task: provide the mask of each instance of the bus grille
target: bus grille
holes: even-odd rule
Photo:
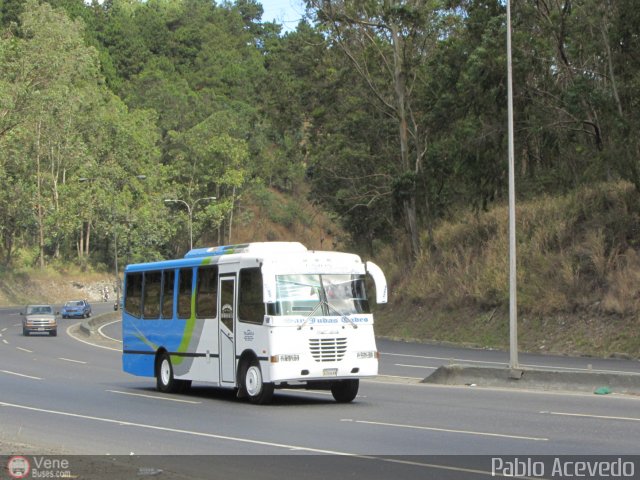
[[[342,360],[347,350],[347,338],[316,338],[314,339],[309,339],[309,345],[312,356],[318,362],[333,362]]]

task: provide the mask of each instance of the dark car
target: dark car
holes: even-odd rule
[[[66,302],[62,309],[61,313],[63,318],[89,318],[92,313],[92,309],[90,304],[85,300],[75,300]]]
[[[56,313],[51,305],[28,305],[24,313],[20,313],[24,316],[22,323],[23,335],[27,336],[34,332],[37,333],[47,333],[52,336],[57,336],[57,328]]]

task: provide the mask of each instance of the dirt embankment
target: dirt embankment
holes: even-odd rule
[[[34,274],[5,274],[0,280],[0,306],[14,306],[32,303],[42,303],[61,304],[67,301],[77,299],[85,299],[91,302],[102,301],[105,288],[109,291],[110,299],[114,299],[115,283],[113,276],[93,273],[89,274],[65,274],[38,273]]]

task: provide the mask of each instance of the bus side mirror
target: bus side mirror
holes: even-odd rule
[[[367,273],[370,274],[374,281],[376,289],[376,303],[380,304],[383,303],[387,303],[387,286],[386,279],[382,270],[375,264],[373,262],[367,261],[366,266]]]

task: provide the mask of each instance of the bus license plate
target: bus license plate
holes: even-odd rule
[[[333,377],[337,376],[337,368],[329,368],[323,370],[323,376],[328,377]]]

